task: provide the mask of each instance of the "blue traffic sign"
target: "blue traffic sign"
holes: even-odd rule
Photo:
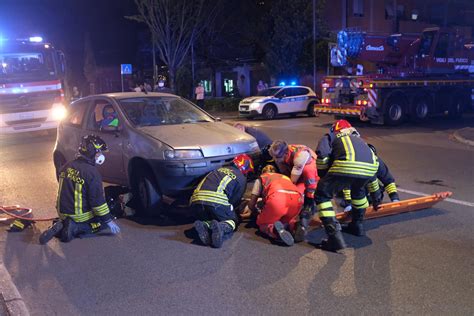
[[[121,64],[121,75],[127,75],[132,74],[132,64]]]

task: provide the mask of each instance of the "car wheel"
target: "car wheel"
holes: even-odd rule
[[[66,160],[63,155],[59,153],[55,153],[54,158],[55,171],[56,175],[56,178],[59,182],[59,172],[61,168],[66,162]]]
[[[263,110],[262,113],[264,118],[267,119],[274,119],[276,116],[278,112],[275,106],[273,105],[266,105]]]
[[[161,192],[158,187],[156,180],[151,171],[147,168],[140,168],[134,175],[135,179],[134,188],[133,187],[134,194],[137,198],[138,205],[137,214],[147,216],[158,215],[162,210],[162,196]]]
[[[315,117],[316,115],[315,109],[314,108],[316,104],[316,103],[313,102],[308,105],[307,110],[306,112],[309,117]]]
[[[388,125],[392,125],[393,126],[401,124],[403,122],[405,115],[405,108],[403,104],[402,103],[402,98],[391,98],[387,103],[385,114],[385,118]]]

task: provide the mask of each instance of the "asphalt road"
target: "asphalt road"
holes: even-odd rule
[[[274,244],[258,235],[256,229],[244,223],[222,249],[207,248],[193,242],[192,219],[185,210],[176,211],[168,217],[149,220],[119,219],[122,230],[120,237],[107,236],[77,240],[66,245],[54,240],[46,246],[39,245],[37,239],[47,225],[42,223],[21,233],[5,233],[6,226],[0,224],[0,254],[32,315],[55,315],[112,314],[116,315],[171,314],[272,314],[279,315],[296,314],[447,314],[474,314],[474,236],[472,229],[474,222],[474,148],[455,142],[450,135],[457,129],[474,125],[473,117],[456,122],[434,120],[421,126],[406,125],[396,128],[380,127],[359,123],[357,127],[366,140],[375,145],[397,179],[403,199],[415,197],[417,193],[430,193],[447,190],[454,191],[453,200],[422,211],[367,221],[368,236],[361,238],[345,235],[350,248],[342,255],[324,252],[314,246],[323,236],[321,229],[310,233],[308,242],[289,248]],[[54,206],[57,188],[52,161],[54,136],[30,134],[21,136],[0,138],[0,205],[15,204],[34,207],[36,216],[50,216],[55,214]],[[301,118],[245,122],[260,127],[275,139],[281,138],[293,143],[302,143],[313,147],[330,126],[331,117]]]

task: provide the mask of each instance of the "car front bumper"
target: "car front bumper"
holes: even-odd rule
[[[181,160],[177,161],[167,160],[150,160],[148,161],[152,169],[162,194],[172,196],[176,196],[193,190],[202,178],[210,172],[224,165],[231,163],[235,155],[230,155],[194,160]],[[253,165],[255,165],[259,162],[260,152],[247,153],[255,160]]]

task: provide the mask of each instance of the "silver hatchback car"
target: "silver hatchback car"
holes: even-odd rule
[[[214,118],[187,100],[175,95],[163,93],[118,93],[90,96],[74,102],[69,106],[67,118],[62,121],[58,128],[57,138],[53,156],[56,172],[65,162],[74,158],[81,138],[89,134],[97,134],[107,143],[109,151],[106,155],[106,162],[98,167],[105,182],[129,187],[138,198],[141,211],[152,212],[161,206],[163,195],[174,197],[183,196],[191,191],[200,179],[210,171],[230,162],[237,154],[246,153],[257,160],[260,152],[256,140],[251,136]]]

